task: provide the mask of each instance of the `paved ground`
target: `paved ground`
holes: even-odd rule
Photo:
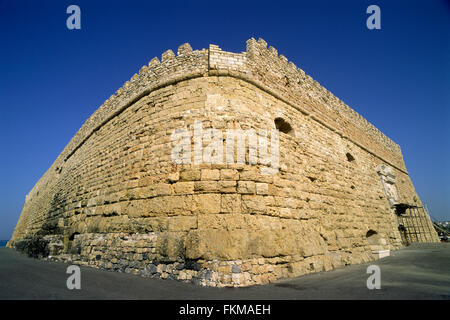
[[[150,279],[132,275],[98,270],[90,268],[81,268],[81,290],[67,290],[66,281],[69,276],[66,272],[67,264],[43,261],[29,258],[11,249],[0,248],[0,299],[194,299],[251,299],[255,300],[276,299],[443,299],[450,300],[450,243],[413,245],[407,248],[391,253],[392,256],[373,262],[381,268],[381,290],[367,290],[366,281],[370,275],[365,272],[370,264],[355,265],[327,272],[308,275],[294,279],[282,280],[272,284],[247,288],[205,288],[169,280]]]

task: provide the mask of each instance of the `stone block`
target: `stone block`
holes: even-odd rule
[[[268,184],[266,183],[256,183],[256,194],[261,195],[268,195],[269,193],[268,188]]]
[[[219,213],[221,210],[221,195],[219,194],[199,194],[193,196],[193,212],[199,214],[212,214]]]
[[[220,172],[220,180],[239,180],[239,174],[237,170],[233,169],[221,169]]]
[[[209,170],[211,169],[202,169],[201,172],[201,180],[216,180],[216,181],[220,179],[220,171],[217,169]]]
[[[221,208],[220,212],[225,213],[240,213],[241,211],[241,196],[237,194],[222,194],[221,197]]]
[[[175,194],[193,194],[194,192],[194,182],[190,181],[188,182],[178,182],[173,184],[172,187],[173,190]]]
[[[201,171],[199,170],[186,170],[180,172],[180,181],[197,181],[201,179]]]
[[[255,182],[253,181],[238,181],[237,192],[241,194],[255,194],[256,188]]]

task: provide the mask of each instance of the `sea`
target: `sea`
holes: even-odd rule
[[[0,247],[5,247],[7,242],[9,241],[7,240],[0,240]]]

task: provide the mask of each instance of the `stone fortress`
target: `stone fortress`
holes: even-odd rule
[[[261,39],[247,41],[246,51],[241,53],[225,52],[214,44],[203,50],[193,50],[187,43],[180,46],[176,56],[171,49],[163,53],[161,60],[154,58],[110,97],[82,126],[55,161],[26,197],[24,208],[8,246],[37,257],[152,277],[174,279],[209,286],[248,286],[374,260],[412,242],[437,242],[438,238],[408,175],[399,146]],[[273,174],[262,174],[260,169],[266,164],[211,163],[175,164],[171,157],[173,132],[181,127],[192,131],[195,121],[200,121],[204,129],[279,130],[279,170]]]

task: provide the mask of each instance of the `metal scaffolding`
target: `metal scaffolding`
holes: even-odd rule
[[[436,232],[434,228],[424,207],[417,206],[413,205],[404,204],[400,204],[396,206],[399,226],[399,230],[401,234],[403,243],[409,245],[414,242],[433,242],[432,234]]]

